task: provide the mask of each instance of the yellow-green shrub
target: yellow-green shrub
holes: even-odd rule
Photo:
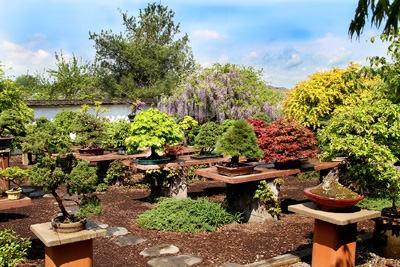
[[[348,108],[350,106],[356,104],[370,96],[372,92],[372,79],[359,75],[358,71],[361,65],[350,63],[346,69],[333,68],[333,70],[324,72],[317,72],[309,76],[309,80],[305,80],[298,83],[292,91],[288,92],[283,104],[285,117],[295,120],[304,126],[315,129],[320,127],[325,123],[333,116]]]

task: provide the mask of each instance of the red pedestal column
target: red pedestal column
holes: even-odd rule
[[[9,162],[10,150],[0,150],[0,169],[5,169],[9,167]],[[10,189],[10,182],[11,181],[7,180],[0,179],[0,195],[1,197],[1,192],[3,192],[9,189]]]
[[[93,267],[93,241],[91,238],[90,240],[86,240],[67,244],[45,248],[45,267]]]
[[[355,267],[356,238],[357,230],[357,223],[350,224],[341,226],[315,219],[314,232],[314,239],[312,255],[312,267],[335,267],[339,266],[344,267]]]

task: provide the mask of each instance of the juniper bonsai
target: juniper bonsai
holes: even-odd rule
[[[37,159],[37,164],[30,169],[29,182],[35,185],[42,186],[44,192],[51,193],[56,200],[65,220],[71,221],[95,214],[101,213],[101,206],[98,197],[92,194],[96,189],[97,176],[96,173],[96,168],[88,166],[88,162],[79,160],[72,154],[63,154],[71,151],[72,147],[70,139],[61,129],[56,127],[54,123],[44,118],[39,118],[36,124],[30,125],[29,132],[22,145],[24,151],[29,151],[36,155]],[[75,215],[69,213],[64,207],[63,200],[71,200],[77,203],[80,208],[79,213]],[[64,196],[59,193],[59,188],[65,186],[68,196]],[[77,198],[69,198],[76,193]]]
[[[201,148],[200,155],[210,155],[214,151],[216,143],[222,132],[220,125],[214,122],[208,122],[200,126],[200,129],[198,134],[195,138],[195,148]]]
[[[229,155],[232,156],[229,167],[234,167],[239,165],[239,156],[243,156],[252,158],[257,157],[262,157],[263,155],[262,151],[258,147],[257,139],[253,128],[245,119],[241,119],[234,122],[230,128],[218,139],[216,146],[216,152],[224,155],[225,156]]]

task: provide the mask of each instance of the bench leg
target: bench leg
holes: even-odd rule
[[[45,247],[45,267],[93,267],[93,240],[92,239],[51,247]]]

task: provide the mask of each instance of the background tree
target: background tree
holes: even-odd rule
[[[275,90],[267,88],[265,83],[261,78],[262,71],[257,71],[251,67],[239,66],[227,63],[223,66],[217,63],[210,68],[199,68],[197,72],[187,76],[184,82],[179,86],[171,97],[162,98],[157,107],[162,111],[172,115],[176,114],[180,118],[186,116],[190,116],[201,122],[216,120],[221,123],[226,119],[233,119],[248,118],[261,111],[266,113],[270,118],[277,119],[279,116],[277,110],[279,106],[279,101],[283,98],[283,94]]]
[[[167,89],[163,93],[168,93],[180,80],[181,75],[192,70],[194,66],[194,62],[191,49],[188,45],[189,39],[186,33],[182,38],[175,40],[174,37],[180,33],[179,24],[175,25],[173,18],[175,13],[160,4],[153,3],[148,5],[143,12],[140,8],[138,17],[128,17],[128,13],[122,13],[123,24],[126,28],[125,33],[113,34],[112,30],[108,31],[102,30],[100,34],[90,33],[90,39],[95,41],[96,58],[105,69],[106,71],[107,82],[110,89],[109,94],[114,97],[129,97],[133,98],[142,97],[148,97],[153,95],[143,95],[143,91],[149,92],[149,88],[156,92],[162,86]]]
[[[284,110],[285,117],[295,120],[304,126],[315,129],[327,124],[331,117],[346,109],[350,106],[365,99],[371,95],[373,91],[373,80],[358,73],[359,65],[350,63],[346,70],[337,68],[333,68],[333,70],[324,72],[318,72],[309,76],[309,80],[305,80],[297,83],[294,89],[287,93],[287,96],[282,103]]]
[[[359,0],[354,19],[351,22],[349,28],[349,34],[352,38],[355,33],[359,37],[363,30],[366,22],[370,15],[371,21],[371,25],[375,25],[378,29],[381,25],[381,23],[387,21],[382,32],[388,35],[392,30],[397,31],[398,27],[398,23],[400,18],[400,0],[394,0],[390,1],[386,0]]]

